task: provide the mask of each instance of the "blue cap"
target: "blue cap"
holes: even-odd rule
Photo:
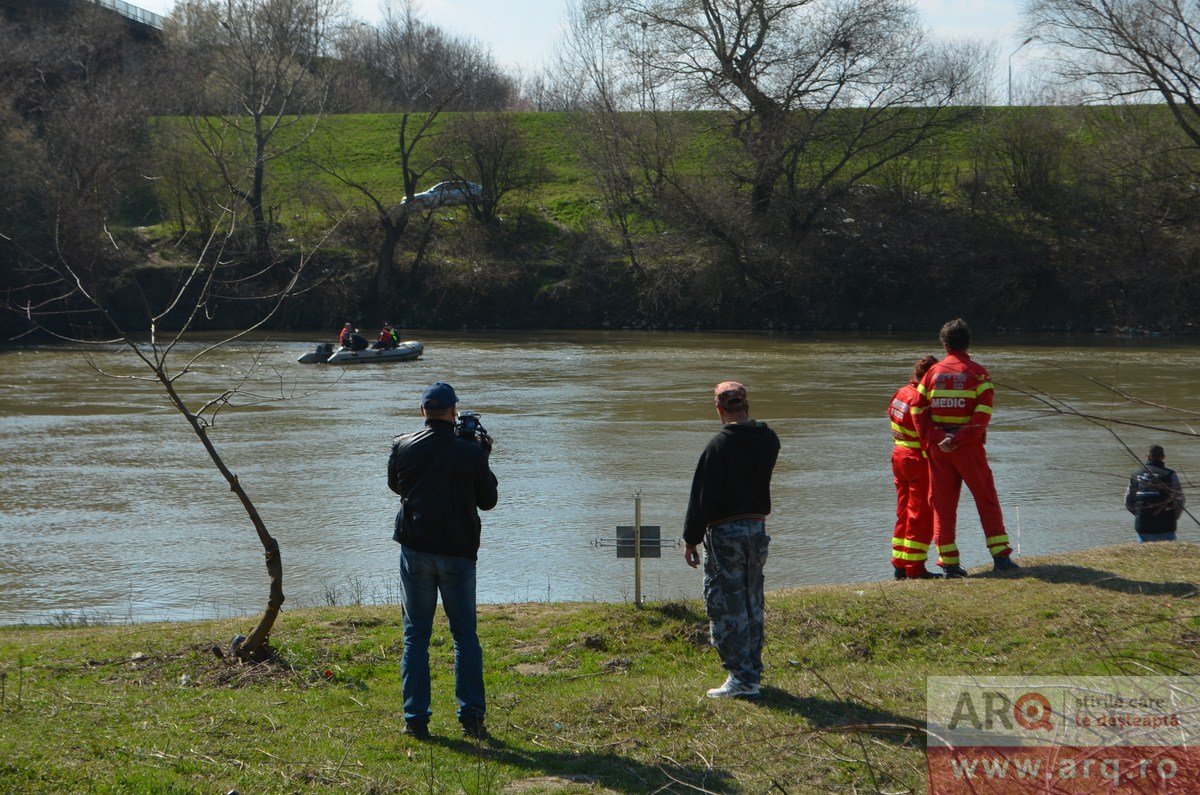
[[[421,408],[431,408],[437,410],[451,408],[457,404],[458,399],[452,386],[443,382],[436,382],[425,389],[422,396]]]

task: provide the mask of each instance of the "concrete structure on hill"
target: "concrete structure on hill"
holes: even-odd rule
[[[94,6],[117,14],[127,21],[135,34],[146,36],[155,36],[162,30],[164,18],[160,15],[151,12],[123,0],[0,0],[0,9],[7,17],[17,19],[32,17],[37,14],[48,15],[59,15],[83,6]]]

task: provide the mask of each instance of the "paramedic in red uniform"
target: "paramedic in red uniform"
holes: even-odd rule
[[[892,466],[897,499],[892,562],[895,579],[932,579],[941,577],[928,571],[925,564],[933,535],[933,516],[929,501],[929,474],[927,455],[924,451],[910,410],[919,398],[918,383],[928,369],[938,361],[935,356],[928,355],[915,362],[910,382],[899,389],[891,399],[888,410],[894,440]]]
[[[938,562],[947,577],[965,577],[968,573],[960,566],[956,535],[956,518],[961,486],[965,482],[975,501],[995,571],[1015,570],[1020,567],[1010,559],[1011,552],[992,475],[985,452],[986,427],[993,410],[994,390],[988,372],[967,354],[972,339],[966,321],[955,319],[942,326],[940,338],[947,355],[926,372],[918,386],[919,398],[911,410],[921,441],[927,445],[931,481],[930,498],[934,516],[934,534],[939,558]]]

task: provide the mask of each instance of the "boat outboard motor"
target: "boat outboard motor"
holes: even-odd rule
[[[333,347],[332,343],[325,343],[319,343],[314,350],[304,354],[298,359],[298,363],[323,363],[333,354]]]

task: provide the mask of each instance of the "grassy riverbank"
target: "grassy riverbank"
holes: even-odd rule
[[[1200,668],[1200,545],[1120,546],[1054,558],[1028,559],[1021,578],[982,576],[959,582],[877,583],[769,593],[766,697],[758,704],[715,702],[701,696],[721,678],[698,601],[650,605],[542,604],[487,606],[480,613],[494,740],[483,747],[461,740],[453,714],[452,648],[444,624],[434,632],[434,742],[423,744],[400,736],[400,610],[395,606],[313,609],[286,613],[276,631],[284,666],[236,667],[216,657],[209,648],[246,629],[248,621],[63,628],[0,628],[0,663],[4,692],[0,719],[0,793],[125,792],[510,792],[763,792],[778,784],[783,792],[922,791],[925,675],[1104,674],[1196,673]]]

